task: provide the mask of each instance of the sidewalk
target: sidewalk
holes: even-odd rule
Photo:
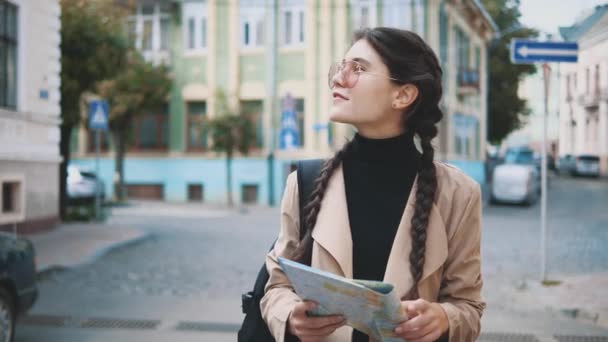
[[[26,235],[28,239],[32,241],[36,252],[36,263],[38,273],[54,268],[64,268],[75,267],[93,262],[98,258],[102,256],[112,249],[140,241],[148,237],[147,233],[130,227],[114,226],[109,226],[103,223],[69,223],[58,225],[56,229],[42,233]]]

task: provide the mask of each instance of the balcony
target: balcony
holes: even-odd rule
[[[478,94],[480,90],[480,75],[479,70],[471,69],[467,69],[461,68],[458,72],[458,95],[471,95]]]

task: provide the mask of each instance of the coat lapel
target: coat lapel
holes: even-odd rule
[[[353,273],[352,248],[352,239],[348,214],[346,197],[342,166],[339,166],[334,172],[329,181],[325,194],[312,235],[313,239],[334,258],[342,271],[341,275],[351,279]]]
[[[393,284],[397,295],[401,298],[408,294],[413,284],[413,279],[410,272],[410,265],[409,256],[412,248],[411,229],[411,221],[415,211],[417,184],[418,176],[416,176],[401,220],[392,247],[384,277],[384,281]],[[427,231],[427,235],[425,255],[425,261],[423,269],[423,274],[419,284],[430,275],[442,266],[448,255],[446,230],[437,207],[433,205],[429,219]]]
[[[353,273],[352,246],[352,239],[346,197],[342,166],[339,166],[330,178],[312,235],[314,240],[333,258],[339,267],[342,276],[352,278]],[[390,253],[384,277],[384,281],[394,285],[397,294],[400,298],[406,295],[412,286],[413,281],[410,271],[409,255],[411,250],[411,220],[414,214],[415,206],[415,198],[418,177],[416,177],[401,219]],[[437,207],[434,204],[429,218],[423,275],[420,283],[444,264],[448,254],[446,229]]]

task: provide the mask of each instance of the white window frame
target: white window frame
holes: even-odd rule
[[[264,47],[266,38],[265,11],[265,1],[261,0],[240,0],[240,5],[239,9],[240,13],[240,43],[241,49],[249,50]],[[245,35],[245,25],[249,24],[249,42],[246,44]],[[261,35],[262,41],[258,41],[258,37],[260,33],[258,30],[261,23],[262,29]]]
[[[25,219],[26,193],[25,188],[25,178],[23,174],[0,174],[0,224],[6,224],[23,222]],[[8,213],[2,213],[3,203],[3,196],[2,191],[4,183],[17,183],[17,189],[15,193],[14,192],[16,210],[12,212]]]
[[[142,4],[137,4],[136,15],[128,17],[128,21],[135,22],[135,46],[137,50],[144,52],[149,52],[168,51],[170,48],[170,43],[167,44],[167,49],[161,49],[161,19],[170,19],[170,13],[160,13],[160,3],[156,2],[154,5],[154,13],[151,15],[144,15],[142,12]],[[152,19],[152,42],[150,50],[143,50],[143,39],[144,21]]]
[[[183,50],[186,55],[197,54],[203,54],[207,53],[209,41],[209,22],[207,4],[206,0],[200,1],[184,1],[182,5],[182,22]],[[189,24],[191,19],[194,19],[194,46],[192,49],[190,46]],[[203,33],[203,21],[205,24],[205,29]]]
[[[383,24],[384,26],[402,29],[409,29],[412,25],[412,16],[410,2],[408,1],[390,1],[387,3],[385,2],[383,6]]]
[[[352,11],[352,19],[353,29],[355,30],[363,28],[372,28],[377,26],[377,0],[350,0],[350,3]],[[369,22],[367,26],[363,26],[361,22],[362,18],[362,13],[364,8],[368,8],[368,16]]]
[[[383,5],[383,25],[386,26],[409,30],[415,32],[424,38],[426,33],[425,30],[426,26],[425,5],[425,0],[411,0],[409,1],[390,1]],[[414,27],[414,22],[416,22],[416,27]]]
[[[280,26],[281,28],[279,38],[281,47],[304,47],[306,40],[306,2],[301,0],[290,0],[283,2],[280,11]],[[287,13],[291,13],[291,27],[290,42],[286,42],[286,22],[285,18]]]

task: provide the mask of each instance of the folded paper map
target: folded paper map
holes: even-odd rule
[[[393,290],[393,285],[382,282],[350,279],[317,269],[283,258],[279,257],[279,263],[295,289],[296,293],[304,300],[310,300],[319,304],[317,309],[309,314],[316,316],[338,314],[345,317],[348,325],[366,334],[377,341],[396,342],[403,342],[403,338],[398,338],[393,331],[396,326],[407,319],[401,308],[400,300]]]

